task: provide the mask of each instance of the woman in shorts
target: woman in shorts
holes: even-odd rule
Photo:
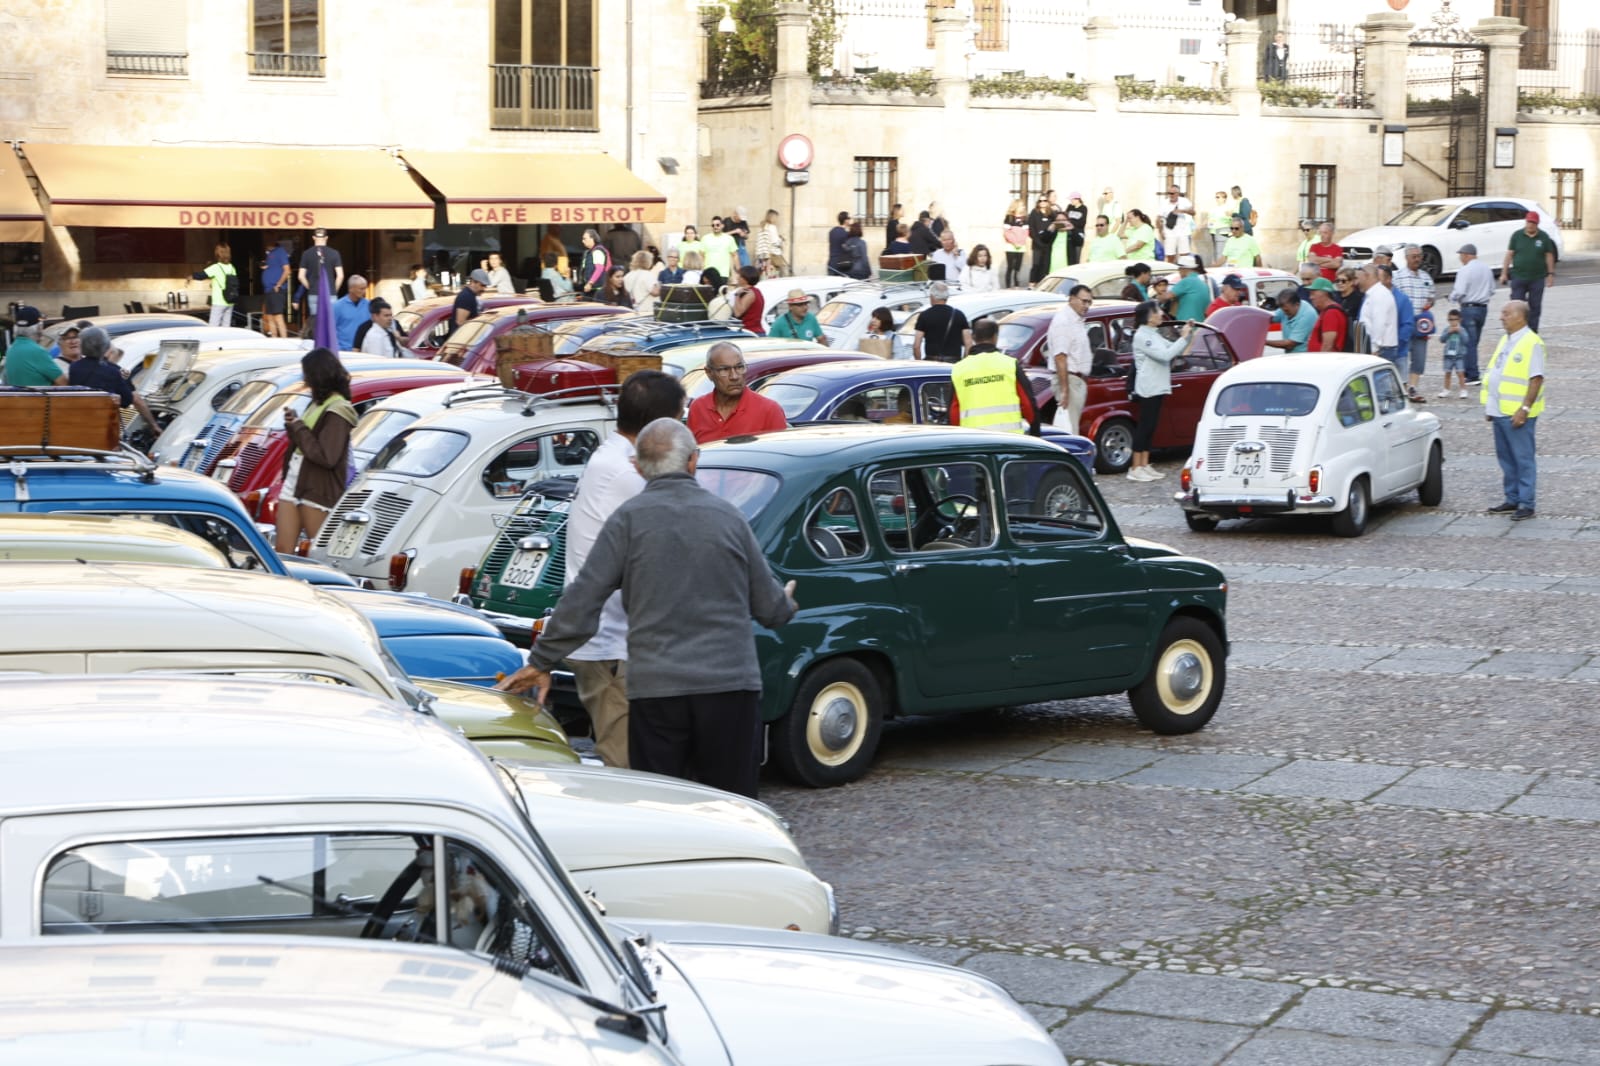
[[[349,478],[350,434],[359,419],[351,399],[349,374],[336,355],[326,348],[316,348],[301,359],[303,381],[311,391],[311,403],[302,418],[291,407],[285,410],[285,427],[290,438],[290,451],[286,458],[283,482],[277,504],[275,546],[280,553],[294,553],[302,533],[312,540],[344,491]]]

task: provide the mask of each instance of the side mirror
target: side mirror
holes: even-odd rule
[[[1450,228],[1454,230],[1466,230],[1470,225],[1469,220],[1463,217],[1456,217],[1450,224]]]

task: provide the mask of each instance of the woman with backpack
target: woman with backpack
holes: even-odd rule
[[[226,326],[232,324],[232,309],[240,295],[240,284],[237,270],[231,263],[231,247],[225,242],[218,242],[214,249],[215,262],[203,270],[193,274],[192,279],[200,281],[210,280],[212,287],[208,323],[212,326]]]
[[[867,245],[864,239],[862,223],[858,220],[852,220],[848,230],[848,235],[842,248],[848,261],[847,276],[857,280],[865,280],[871,277],[872,272]]]
[[[611,263],[608,251],[601,242],[599,232],[591,228],[583,230],[582,243],[584,248],[578,280],[582,290],[590,299],[597,299],[604,288],[606,276],[611,271]]]

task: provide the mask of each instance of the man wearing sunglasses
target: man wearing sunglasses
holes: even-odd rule
[[[1230,221],[1229,235],[1224,242],[1221,256],[1211,265],[1218,267],[1247,268],[1260,266],[1262,262],[1261,248],[1256,238],[1252,235],[1245,233],[1241,219],[1235,217]]]

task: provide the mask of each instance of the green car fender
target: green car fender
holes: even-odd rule
[[[837,605],[809,610],[803,607],[788,623],[776,630],[756,627],[757,656],[761,671],[763,721],[774,722],[789,712],[805,674],[820,662],[840,656],[850,656],[868,663],[875,671],[887,670],[893,686],[886,686],[884,715],[891,718],[897,710],[896,691],[917,691],[907,669],[911,660],[900,652],[910,644],[913,625],[908,613],[903,607],[860,602],[842,611]]]

